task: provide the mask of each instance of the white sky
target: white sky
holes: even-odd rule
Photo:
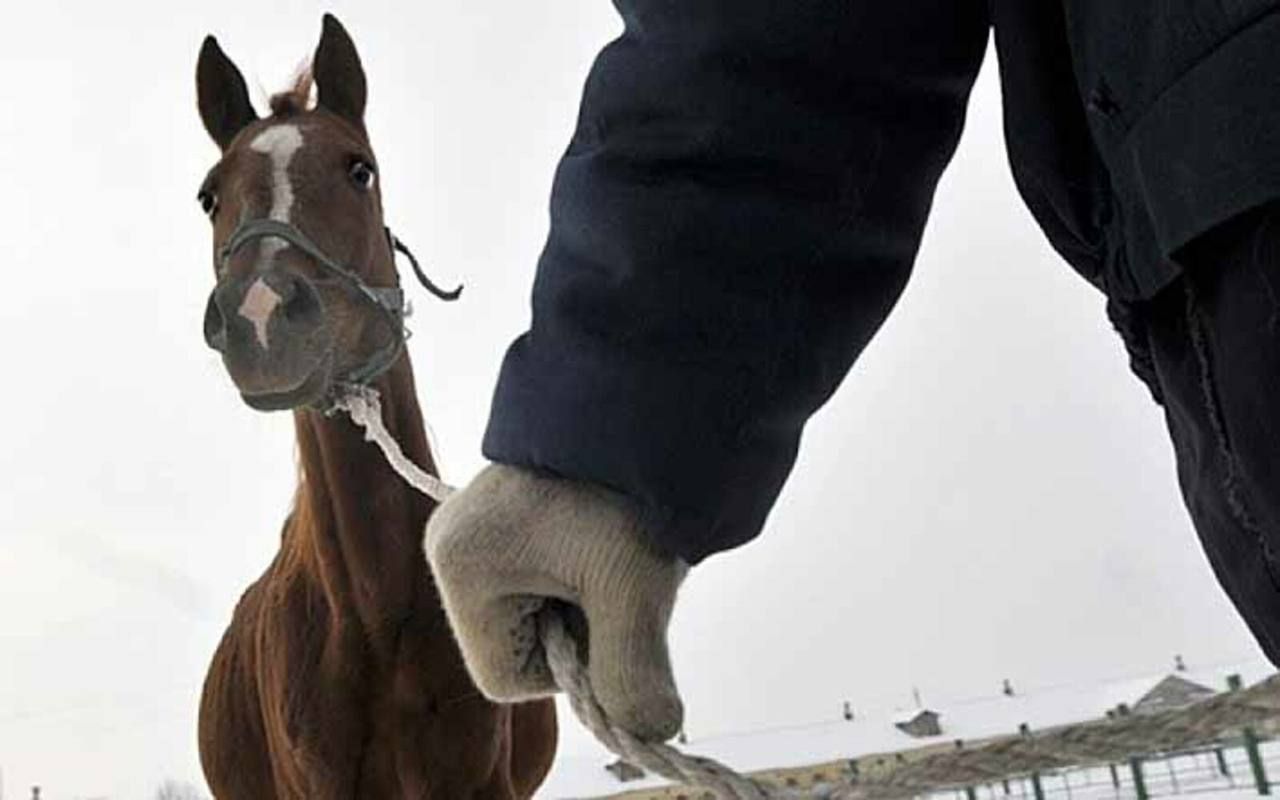
[[[387,218],[443,283],[466,282],[464,302],[448,307],[418,296],[411,351],[448,480],[463,481],[480,467],[479,442],[501,352],[527,322],[527,293],[544,236],[551,171],[571,132],[582,81],[594,53],[619,27],[605,0],[529,4],[444,0],[421,4],[76,2],[23,4],[0,29],[0,241],[7,264],[0,351],[11,389],[0,396],[5,445],[0,451],[0,766],[7,798],[22,798],[39,782],[47,799],[146,797],[165,776],[199,782],[194,713],[204,669],[239,594],[270,560],[294,482],[290,419],[244,408],[199,333],[210,280],[208,231],[193,194],[216,155],[195,114],[193,66],[202,35],[214,31],[253,84],[276,89],[315,45],[322,10],[334,9],[353,32],[370,78],[369,127],[382,164]],[[909,703],[912,685],[933,699],[995,692],[1004,676],[1027,685],[1159,671],[1180,651],[1192,666],[1255,657],[1257,650],[1214,582],[1176,495],[1171,454],[1159,416],[1127,369],[1098,297],[1053,255],[1016,197],[1004,160],[993,60],[978,83],[961,151],[942,183],[914,280],[898,310],[808,433],[798,467],[761,540],[694,570],[678,609],[671,640],[693,736],[831,717],[845,698],[863,706]],[[596,752],[567,717],[562,754]]]

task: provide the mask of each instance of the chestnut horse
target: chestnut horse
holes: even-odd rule
[[[381,393],[385,425],[417,464],[435,472],[407,356],[403,351],[403,306],[392,247],[398,243],[383,229],[378,170],[363,122],[367,83],[354,45],[338,21],[327,15],[311,69],[291,91],[272,98],[270,117],[258,119],[240,73],[211,37],[205,40],[196,70],[199,107],[204,126],[222,152],[198,194],[212,225],[216,284],[206,309],[205,338],[221,357],[242,399],[255,410],[293,409],[300,464],[298,486],[274,561],[242,595],[205,681],[199,724],[200,757],[209,785],[222,800],[362,798],[510,798],[530,796],[548,771],[557,741],[554,708],[549,699],[510,707],[485,700],[469,680],[421,549],[422,532],[435,504],[406,485],[347,418],[324,414],[345,386],[367,384]],[[309,103],[313,79],[319,102]]]

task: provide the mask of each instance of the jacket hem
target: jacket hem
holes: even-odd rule
[[[1280,12],[1271,12],[1232,37],[1162,93],[1129,132],[1125,147],[1162,256],[1176,263],[1181,250],[1194,239],[1231,218],[1280,196]],[[1147,295],[1161,288],[1154,282],[1142,288]]]

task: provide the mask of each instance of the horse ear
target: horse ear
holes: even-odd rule
[[[324,14],[322,35],[313,60],[313,74],[318,90],[318,101],[320,105],[362,127],[367,94],[366,78],[354,43],[341,23],[332,14]]]
[[[237,133],[258,118],[253,108],[243,76],[222,50],[214,36],[206,36],[200,51],[197,67],[197,89],[199,110],[205,129],[221,149],[225,151]]]

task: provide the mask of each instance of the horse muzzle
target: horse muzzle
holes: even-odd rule
[[[203,326],[206,343],[221,354],[223,362],[246,403],[258,410],[280,410],[317,402],[328,391],[332,370],[331,357],[333,334],[320,293],[310,280],[286,268],[274,267],[240,276],[228,276],[218,282],[207,303]]]

